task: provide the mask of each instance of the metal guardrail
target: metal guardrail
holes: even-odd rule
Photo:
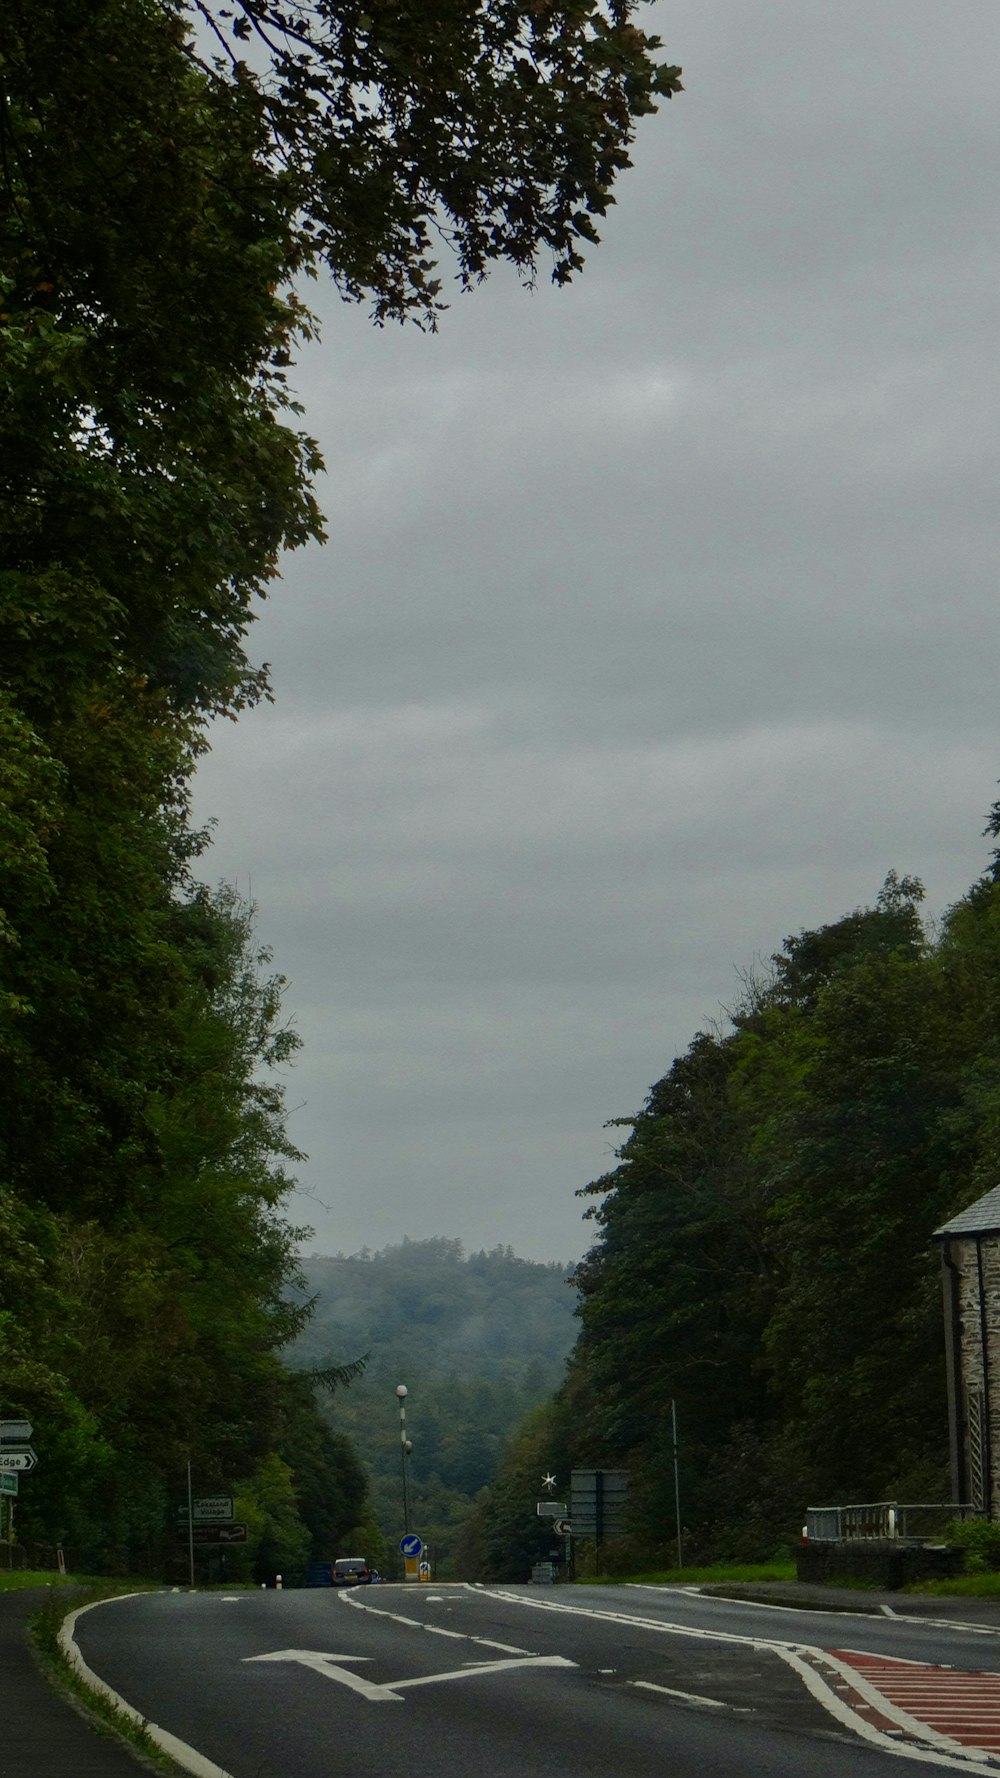
[[[987,1516],[982,1510],[964,1503],[899,1503],[894,1501],[807,1508],[805,1534],[807,1541],[859,1541],[880,1542],[902,1540],[914,1542],[942,1541],[948,1524],[956,1520],[979,1519]]]

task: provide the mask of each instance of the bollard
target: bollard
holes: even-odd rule
[[[282,1590],[282,1577],[280,1573],[276,1575],[275,1586],[277,1590]]]

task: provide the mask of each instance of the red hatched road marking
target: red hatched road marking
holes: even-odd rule
[[[941,1736],[967,1747],[1000,1753],[1000,1673],[961,1671],[849,1651],[833,1650],[829,1652],[845,1666],[851,1668],[888,1703]]]

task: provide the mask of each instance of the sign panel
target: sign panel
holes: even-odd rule
[[[399,1547],[400,1553],[406,1557],[417,1558],[422,1554],[424,1546],[418,1534],[407,1534],[400,1540]]]
[[[227,1524],[195,1524],[192,1528],[193,1541],[196,1546],[213,1545],[227,1545],[247,1542],[248,1532],[246,1524],[234,1523]],[[175,1533],[177,1542],[184,1543],[188,1542],[188,1531],[186,1527],[178,1526]]]
[[[629,1472],[624,1470],[574,1470],[571,1475],[571,1518],[575,1535],[599,1538],[623,1534],[626,1527],[626,1514],[629,1480]]]
[[[18,1496],[19,1480],[17,1474],[0,1472],[0,1496]]]
[[[566,1536],[572,1535],[573,1531],[573,1526],[571,1521],[565,1517],[554,1521],[552,1529],[555,1534]]]
[[[37,1455],[33,1449],[28,1446],[21,1449],[6,1449],[0,1448],[0,1471],[30,1473],[37,1465]]]
[[[557,1502],[549,1500],[536,1502],[536,1516],[556,1518],[565,1515],[567,1511],[567,1504],[563,1502]]]
[[[33,1425],[25,1420],[0,1420],[0,1442],[17,1443],[25,1443],[31,1438],[33,1431]]]
[[[234,1502],[233,1497],[223,1496],[210,1497],[196,1498],[192,1501],[192,1516],[194,1523],[218,1523],[233,1520]],[[188,1516],[188,1505],[185,1500],[176,1506],[177,1516],[186,1520]]]

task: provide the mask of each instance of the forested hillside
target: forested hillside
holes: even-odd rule
[[[430,256],[432,217],[444,226],[460,284],[474,286],[501,259],[532,281],[540,248],[563,283],[579,268],[640,117],[680,84],[618,5],[595,39],[587,14],[395,12],[161,0],[8,0],[0,27],[0,481],[0,1372],[3,1416],[33,1421],[39,1464],[17,1498],[18,1532],[90,1566],[163,1568],[173,1547],[170,1504],[191,1465],[197,1492],[237,1493],[260,1569],[299,1570],[307,1554],[342,1541],[364,1511],[365,1481],[348,1445],[319,1419],[310,1378],[293,1377],[278,1357],[303,1318],[289,1306],[297,1237],[283,1217],[289,1147],[278,1073],[295,1048],[280,1011],[280,983],[253,937],[251,910],[204,887],[206,836],[191,829],[187,789],[213,720],[232,719],[269,692],[244,647],[256,604],[275,581],[282,552],[323,536],[312,484],[321,464],[285,382],[294,353],[315,327],[294,285],[320,269],[379,319],[414,317],[433,328],[442,306]],[[545,71],[526,84],[519,43],[528,28]]]
[[[629,1467],[633,1478],[632,1534],[615,1560],[672,1562],[675,1548],[670,1415],[676,1400],[680,1427],[682,1514],[690,1556],[761,1557],[795,1541],[806,1504],[885,1499],[931,1501],[948,1499],[946,1398],[936,1226],[996,1183],[1000,1166],[1000,865],[994,864],[935,929],[920,921],[920,883],[890,875],[873,906],[789,938],[769,968],[748,979],[730,1030],[699,1033],[625,1128],[618,1167],[583,1190],[594,1199],[595,1243],[577,1271],[582,1326],[564,1389],[522,1428],[477,1519],[485,1573],[522,1573],[539,1544],[529,1505],[540,1456],[565,1474],[574,1463]],[[1000,834],[1000,804],[987,831]]]
[[[576,1331],[574,1294],[566,1266],[520,1260],[509,1247],[465,1255],[459,1242],[442,1238],[402,1243],[378,1252],[303,1261],[306,1287],[316,1298],[312,1317],[296,1343],[295,1356],[308,1366],[370,1354],[364,1374],[327,1404],[328,1423],[351,1440],[370,1473],[375,1517],[383,1540],[375,1552],[390,1564],[403,1525],[398,1385],[407,1385],[407,1430],[414,1447],[410,1461],[413,1524],[433,1550],[439,1575],[453,1572],[460,1556],[462,1532],[477,1494],[493,1478],[503,1446],[526,1413],[559,1386]]]

